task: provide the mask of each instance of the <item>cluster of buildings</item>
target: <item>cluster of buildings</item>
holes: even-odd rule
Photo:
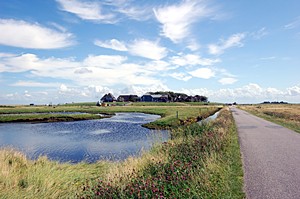
[[[189,96],[185,94],[177,93],[172,93],[173,95],[169,94],[171,93],[166,92],[165,94],[159,94],[147,93],[145,94],[140,97],[139,96],[130,94],[131,95],[121,95],[116,98],[110,93],[104,95],[100,100],[100,102],[207,102],[207,97],[203,96],[196,95],[194,96]]]
[[[106,94],[100,99],[100,102],[168,102],[168,95],[152,95],[148,93],[140,97],[136,95],[121,95],[116,98],[110,93]]]

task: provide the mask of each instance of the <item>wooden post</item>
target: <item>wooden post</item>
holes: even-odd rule
[[[178,111],[176,111],[176,117],[178,120],[179,116]]]

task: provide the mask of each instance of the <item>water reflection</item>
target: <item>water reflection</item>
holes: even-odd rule
[[[0,127],[0,146],[3,147],[11,146],[24,152],[29,158],[34,159],[41,155],[45,155],[50,159],[65,162],[69,161],[74,163],[82,161],[94,162],[100,159],[105,159],[120,160],[132,155],[138,155],[141,149],[149,149],[153,143],[158,141],[162,142],[168,139],[168,133],[165,131],[152,131],[141,126],[143,124],[156,120],[160,116],[140,113],[119,113],[115,116],[99,120],[94,120],[70,122],[44,123],[34,124],[20,123],[2,124]]]

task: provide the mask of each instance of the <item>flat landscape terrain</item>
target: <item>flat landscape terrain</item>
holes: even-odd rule
[[[299,133],[300,133],[300,104],[258,104],[256,105],[243,105],[238,107],[242,109],[243,110],[245,110],[255,115],[263,118],[291,129]]]
[[[99,119],[113,114],[119,112],[140,112],[160,115],[162,118],[152,123],[146,124],[145,127],[159,129],[165,129],[195,122],[211,115],[220,109],[223,105],[206,105],[202,103],[146,103],[143,102],[139,103],[130,103],[127,105],[124,103],[110,103],[109,106],[101,107],[94,105],[97,103],[86,103],[72,104],[53,106],[4,106],[0,107],[0,122],[44,122],[67,121],[90,119]],[[63,114],[68,112],[74,112],[75,114]],[[89,113],[87,114],[76,114],[77,113]]]
[[[170,130],[171,138],[166,142],[154,145],[150,151],[143,151],[139,157],[131,157],[123,161],[118,162],[100,161],[90,164],[83,162],[77,164],[63,163],[48,160],[47,157],[40,157],[35,160],[30,160],[22,153],[10,148],[1,148],[0,153],[0,198],[193,198],[244,198],[243,187],[243,174],[237,134],[231,113],[228,108],[214,105],[179,103],[181,104],[165,104],[133,104],[126,106],[116,106],[100,107],[84,104],[68,106],[60,106],[50,107],[34,106],[0,107],[1,122],[41,122],[37,118],[46,116],[45,122],[51,122],[56,120],[58,112],[83,112],[91,114],[113,114],[117,112],[141,112],[162,115],[161,119],[147,125],[148,128],[161,128]],[[195,122],[211,115],[221,108],[223,108],[215,120],[201,125]],[[24,118],[20,120],[19,112]],[[61,116],[68,118],[68,114]],[[48,121],[49,116],[53,119]],[[30,120],[25,119],[30,116]]]

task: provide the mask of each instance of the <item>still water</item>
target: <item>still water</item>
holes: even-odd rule
[[[35,159],[41,155],[45,155],[52,160],[57,160],[61,162],[69,162],[76,163],[82,161],[91,162],[95,162],[100,159],[121,160],[131,156],[135,156],[140,154],[141,150],[147,150],[156,142],[162,142],[168,139],[168,131],[155,131],[144,128],[140,125],[159,119],[161,116],[138,113],[117,113],[114,117],[97,120],[90,120],[71,122],[41,123],[36,124],[24,123],[14,123],[0,124],[0,147],[12,147],[17,149],[26,154],[28,158]]]

